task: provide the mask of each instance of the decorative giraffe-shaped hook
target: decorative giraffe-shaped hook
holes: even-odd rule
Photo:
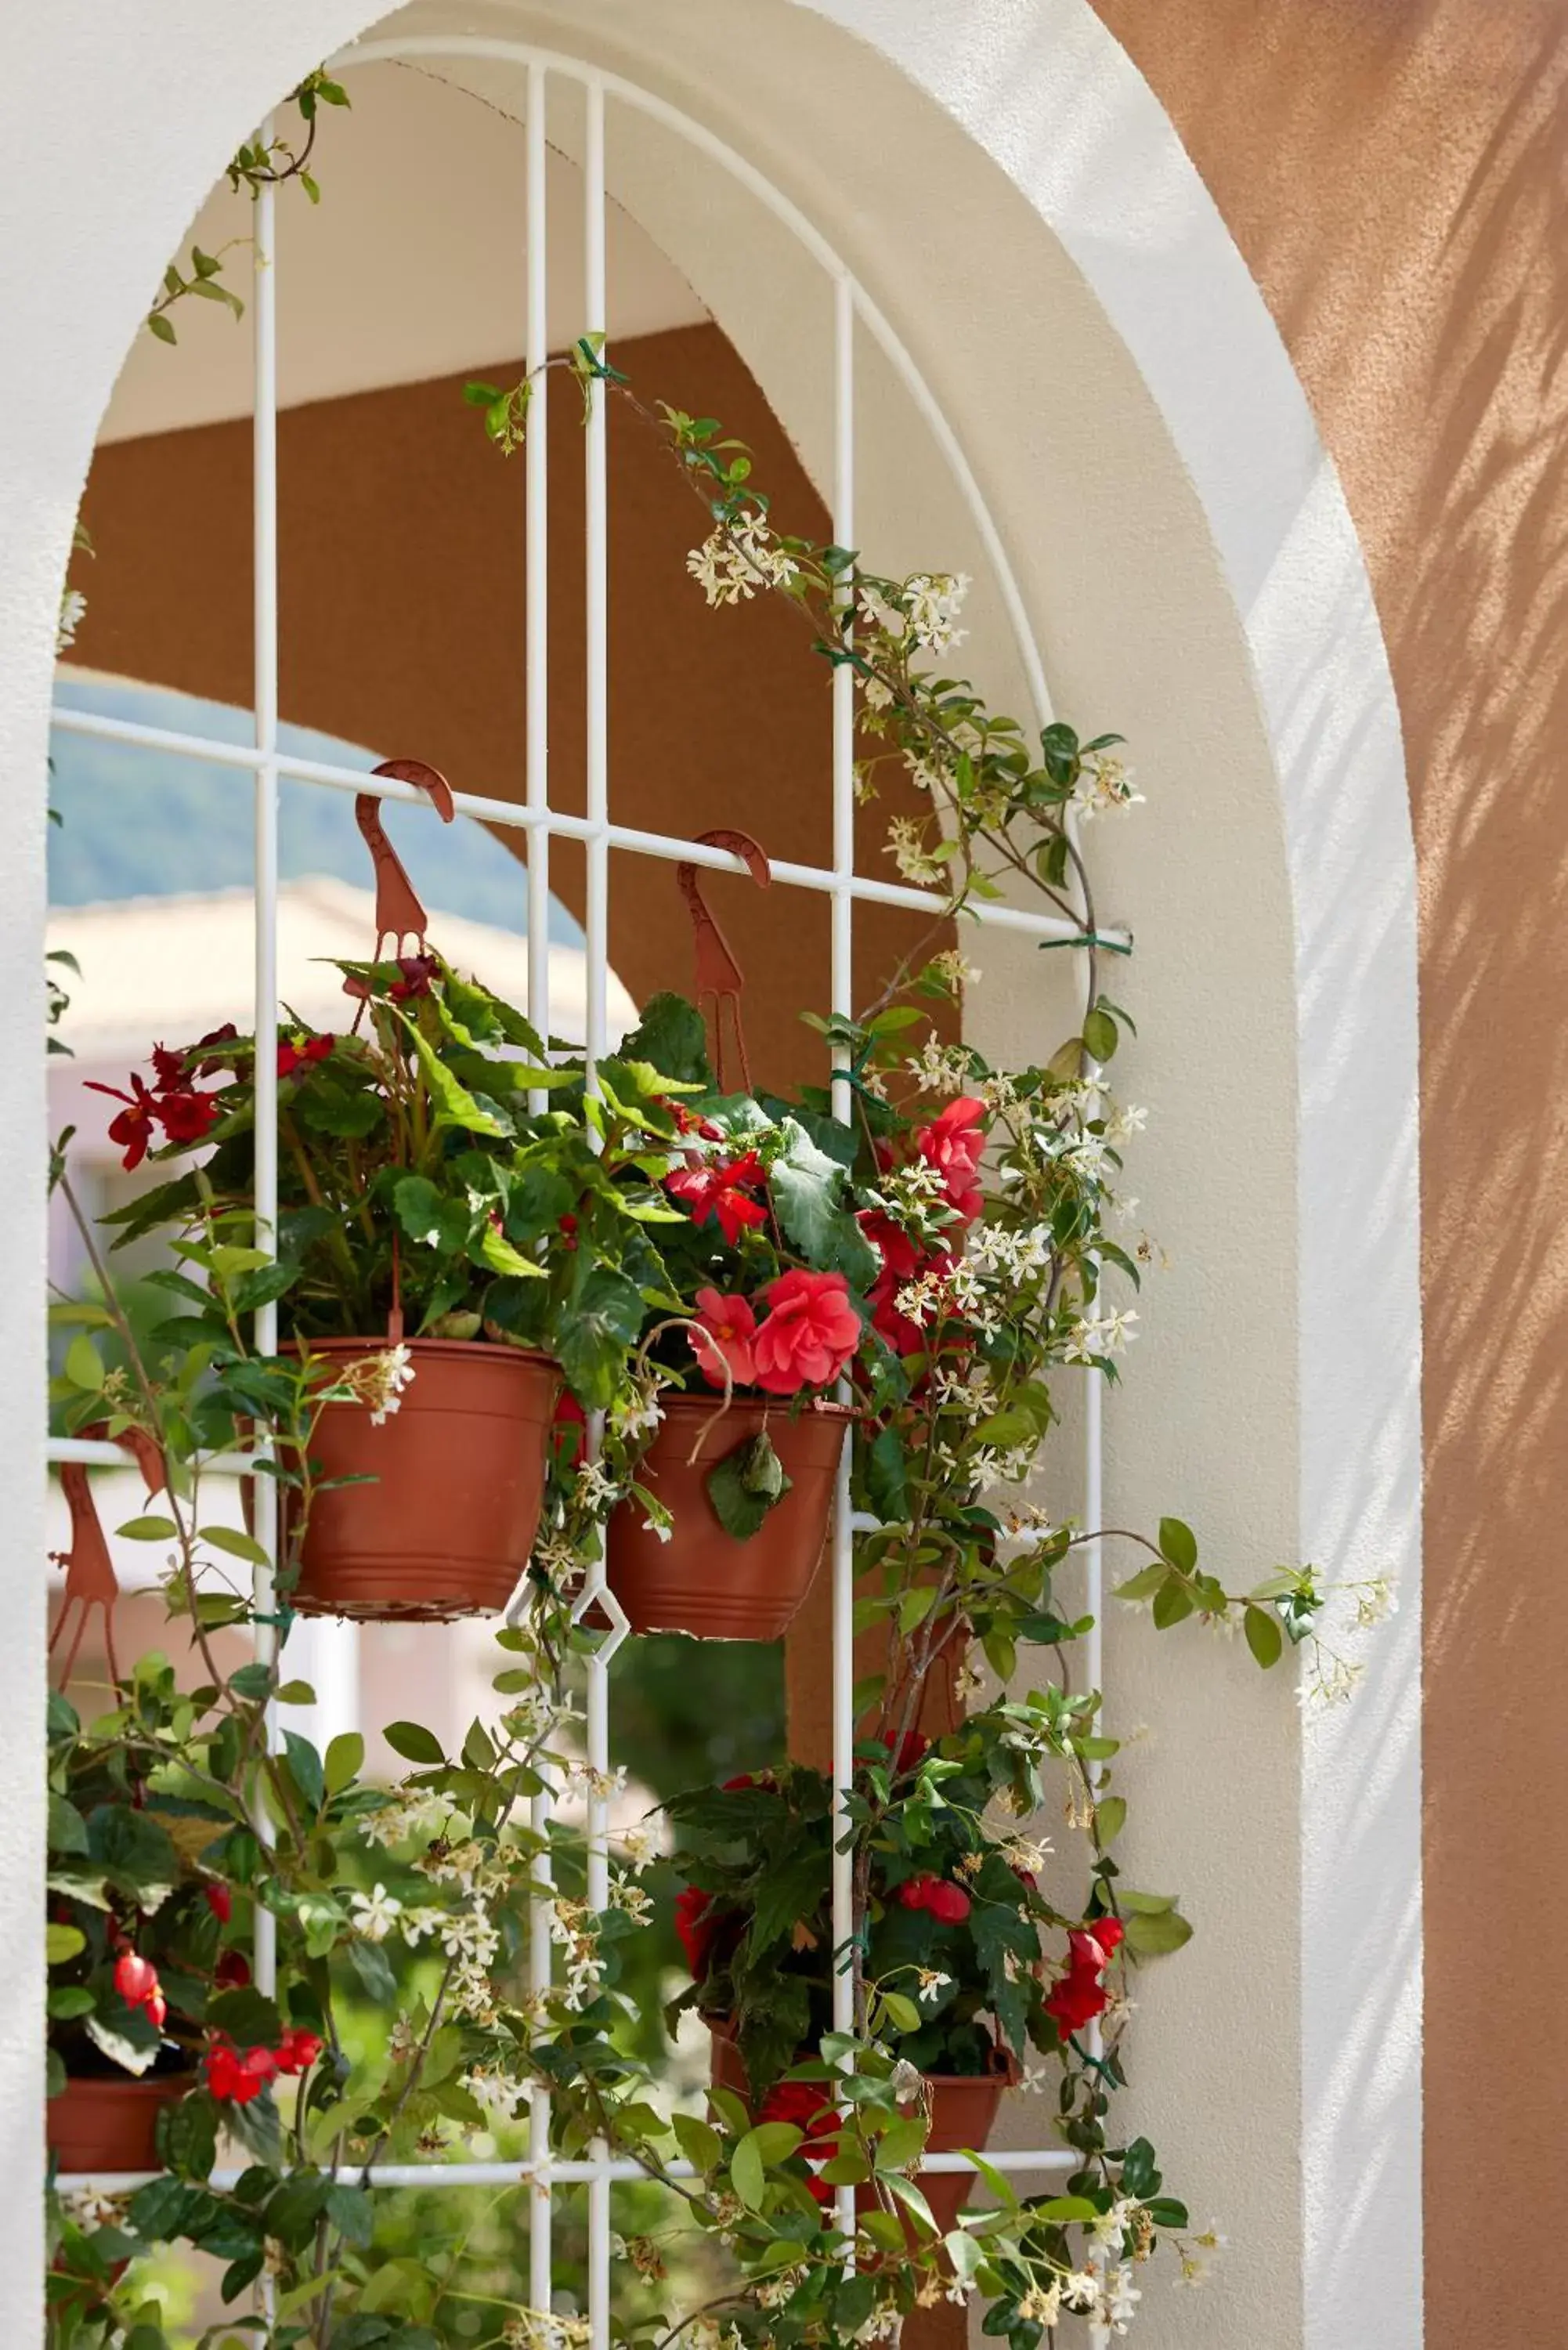
[[[380,822],[380,795],[361,793],[355,801],[356,821],[369,848],[375,868],[377,941],[374,960],[380,961],[383,942],[389,940],[394,955],[400,951],[406,939],[413,941],[419,952],[427,951],[427,915]],[[410,783],[427,792],[443,823],[453,822],[456,811],[450,785],[440,772],[422,761],[400,759],[386,761],[373,770],[375,775]],[[362,992],[350,985],[349,993]]]
[[[700,1011],[711,999],[716,1077],[721,1091],[727,1091],[723,1015],[727,1006],[733,1033],[742,1082],[749,1092],[752,1083],[740,1011],[743,974],[699,886],[697,866],[685,861],[677,867],[677,881],[691,915],[694,938],[696,993]],[[717,847],[741,858],[760,888],[771,888],[771,867],[764,852],[751,836],[736,829],[720,828],[697,836],[700,845]]]
[[[95,1503],[86,1466],[78,1462],[65,1462],[60,1467],[60,1482],[70,1513],[72,1538],[68,1552],[49,1554],[52,1561],[66,1569],[65,1598],[48,1646],[51,1656],[69,1624],[74,1608],[79,1611],[60,1678],[61,1690],[67,1684],[94,1606],[102,1608],[106,1653],[111,1677],[117,1685],[119,1678],[113,1642],[112,1617],[119,1588]]]
[[[66,1630],[74,1607],[79,1610],[73,1638],[65,1659],[60,1683],[62,1690],[67,1683],[94,1606],[103,1610],[106,1656],[112,1679],[117,1685],[119,1678],[113,1639],[113,1612],[120,1590],[95,1503],[87,1467],[78,1461],[61,1464],[60,1482],[71,1517],[72,1539],[68,1553],[49,1553],[51,1560],[67,1570],[64,1601],[47,1648],[51,1655]],[[114,1440],[134,1454],[150,1495],[167,1490],[162,1457],[156,1441],[147,1430],[134,1428],[122,1430]],[[102,1439],[109,1431],[100,1424],[83,1432]]]

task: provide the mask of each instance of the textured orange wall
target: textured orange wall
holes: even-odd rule
[[[1442,2350],[1507,2339],[1520,2350],[1555,2350],[1568,2336],[1568,2246],[1546,2184],[1568,2115],[1568,1878],[1554,1847],[1568,1803],[1562,1523],[1568,1510],[1568,10],[1512,0],[1095,0],[1168,109],[1274,312],[1337,464],[1370,566],[1403,717],[1419,868],[1425,1335],[1428,2342]],[[1480,2249],[1483,2211],[1507,2210],[1512,2241],[1531,2241],[1531,2289],[1521,2297]]]

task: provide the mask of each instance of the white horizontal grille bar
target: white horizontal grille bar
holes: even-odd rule
[[[347,793],[428,805],[418,787],[387,777],[279,752],[266,755],[254,747],[57,706],[53,723],[67,732],[216,764],[253,775],[265,765],[280,775]],[[612,849],[743,875],[748,870],[739,857],[708,844],[571,815],[549,808],[456,791],[452,798],[459,812],[486,824],[606,845]],[[858,874],[772,859],[772,876],[777,883],[857,900],[940,914],[947,900],[939,893]],[[983,925],[1044,938],[1075,941],[1083,936],[1082,926],[1064,918],[978,899],[964,910]],[[1104,945],[1130,944],[1126,931],[1101,929],[1096,935]]]
[[[524,2186],[537,2176],[557,2185],[590,2184],[606,2178],[616,2183],[647,2183],[649,2174],[631,2158],[613,2158],[599,2161],[563,2159],[536,2166],[530,2162],[443,2163],[375,2165],[369,2173],[368,2184],[383,2189]],[[988,2166],[1002,2175],[1053,2172],[1075,2168],[1081,2158],[1067,2149],[1026,2150],[1000,2148],[982,2157]],[[92,2187],[112,2192],[127,2191],[164,2174],[149,2172],[61,2173],[56,2183],[63,2193]],[[975,2170],[974,2162],[963,2153],[926,2155],[916,2168],[923,2173],[953,2175]],[[216,2189],[231,2188],[243,2174],[243,2167],[215,2168],[209,2181]],[[677,2159],[663,2167],[668,2178],[684,2180],[699,2175],[690,2164]],[[338,2165],[334,2177],[346,2183],[359,2183],[367,2178],[359,2165]]]

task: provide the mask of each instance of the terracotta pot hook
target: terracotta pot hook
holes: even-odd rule
[[[689,910],[693,930],[697,1003],[701,1011],[711,1002],[715,1074],[720,1091],[727,1092],[724,1024],[726,1006],[733,1032],[741,1079],[747,1091],[753,1087],[740,1011],[744,976],[721,928],[702,895],[696,865],[685,861],[677,867],[677,882]],[[720,828],[698,836],[699,845],[717,847],[741,858],[760,888],[771,888],[771,866],[765,854],[751,836],[736,829]]]
[[[380,961],[382,942],[389,940],[395,955],[401,951],[404,941],[410,939],[421,954],[427,951],[427,914],[381,825],[379,795],[366,793],[355,798],[356,821],[370,850],[375,870],[377,941],[374,961]],[[456,814],[452,795],[445,776],[428,764],[417,760],[391,759],[374,768],[373,775],[410,783],[427,792],[443,823],[452,823]]]

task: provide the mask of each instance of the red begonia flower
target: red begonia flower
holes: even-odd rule
[[[678,1897],[674,1910],[675,1928],[686,1957],[689,1969],[694,1979],[701,1980],[706,1970],[706,1962],[715,1934],[716,1921],[709,1917],[712,1898],[698,1887],[686,1887]]]
[[[320,2054],[324,2044],[320,2037],[303,2028],[293,2028],[286,2032],[275,2053],[275,2065],[279,2074],[293,2075],[302,2074],[313,2064]]]
[[[171,1142],[188,1145],[202,1139],[219,1117],[221,1106],[216,1096],[196,1090],[165,1091],[159,1097],[157,1114]]]
[[[227,2042],[219,2042],[208,2053],[203,2062],[208,2089],[215,2098],[244,2106],[254,2100],[277,2074],[278,2066],[275,2053],[260,2046],[238,2052]]]
[[[560,1464],[566,1468],[575,1468],[584,1457],[587,1445],[587,1417],[583,1406],[569,1391],[564,1391],[556,1404],[552,1424],[552,1438]]]
[[[1082,2029],[1105,2011],[1110,1997],[1100,1978],[1125,1935],[1120,1919],[1107,1917],[1095,1919],[1089,1927],[1068,1931],[1069,1956],[1067,1970],[1052,1988],[1043,2004],[1056,2021],[1064,2039]]]
[[[742,1230],[766,1222],[765,1206],[747,1195],[747,1187],[759,1186],[766,1180],[756,1151],[748,1151],[733,1160],[679,1170],[664,1179],[664,1187],[670,1196],[689,1206],[695,1222],[701,1226],[711,1214],[716,1217],[726,1243],[735,1246]]]
[[[732,1384],[751,1385],[756,1377],[754,1360],[755,1314],[744,1297],[725,1295],[709,1286],[697,1291],[696,1306],[704,1331],[689,1334],[697,1363],[706,1380],[714,1388],[724,1388],[726,1366]]]
[[[228,1886],[214,1880],[207,1880],[203,1886],[203,1895],[209,1908],[221,1923],[228,1923],[232,1917],[233,1906],[233,1895]]]
[[[144,2012],[155,2029],[161,2033],[165,2023],[167,2013],[167,2003],[161,1991],[156,1991],[142,2003]]]
[[[772,1394],[793,1395],[807,1386],[826,1386],[836,1378],[854,1356],[861,1336],[860,1318],[849,1297],[846,1280],[842,1274],[794,1269],[777,1277],[762,1294],[770,1310],[754,1340],[755,1382]]]
[[[879,1253],[885,1274],[896,1275],[899,1284],[915,1274],[920,1263],[921,1251],[919,1243],[896,1222],[879,1210],[865,1210],[857,1218],[864,1235]]]
[[[902,1906],[911,1909],[926,1910],[942,1923],[959,1924],[969,1917],[971,1906],[969,1895],[959,1886],[934,1875],[925,1874],[906,1881],[898,1889],[898,1898]]]
[[[679,1136],[687,1136],[694,1133],[704,1139],[715,1141],[722,1139],[722,1129],[711,1120],[699,1118],[682,1103],[670,1097],[655,1096],[651,1105],[661,1109],[670,1118]]]
[[[154,1045],[151,1057],[153,1066],[156,1089],[161,1092],[187,1089],[186,1054],[168,1047],[160,1043]]]
[[[144,1159],[152,1142],[158,1108],[157,1100],[140,1076],[132,1072],[129,1079],[132,1093],[92,1080],[85,1080],[88,1089],[98,1091],[126,1105],[111,1121],[108,1129],[109,1140],[123,1149],[122,1166],[126,1171],[134,1170]]]
[[[440,973],[441,966],[438,959],[429,954],[397,958],[401,978],[388,990],[391,1000],[400,1002],[430,994],[431,981]]]
[[[867,1742],[879,1746],[888,1759],[888,1767],[895,1776],[914,1771],[929,1749],[929,1740],[917,1729],[910,1729],[903,1732],[898,1742],[896,1752],[892,1741],[878,1737]]]
[[[803,2131],[803,2141],[795,2150],[803,2156],[831,2159],[839,2148],[840,2127],[838,2117],[824,2085],[806,2083],[779,2082],[771,2091],[756,2115],[756,2123],[784,2122]],[[834,2201],[835,2189],[814,2171],[805,2183],[815,2202],[826,2208]]]
[[[916,1134],[917,1153],[942,1176],[946,1199],[965,1222],[971,1222],[981,1211],[983,1200],[976,1180],[985,1140],[980,1127],[987,1115],[985,1103],[974,1097],[961,1097],[949,1103],[934,1121]]]
[[[214,1983],[223,1988],[245,1988],[252,1981],[251,1966],[244,1952],[236,1950],[226,1950],[220,1954],[213,1974]]]
[[[280,1080],[290,1076],[302,1067],[321,1062],[330,1055],[337,1040],[334,1035],[328,1033],[305,1036],[297,1042],[281,1038],[277,1045],[276,1074]]]
[[[118,1959],[114,1970],[115,1988],[126,2003],[133,2008],[146,2005],[160,1991],[159,1979],[155,1969],[148,1960],[132,1950],[126,1950]]]
[[[238,1040],[238,1031],[234,1023],[226,1023],[200,1038],[192,1050],[199,1050],[204,1047],[223,1046]],[[224,1057],[215,1055],[199,1064],[194,1074],[198,1076],[206,1076],[218,1073],[225,1065]]]

